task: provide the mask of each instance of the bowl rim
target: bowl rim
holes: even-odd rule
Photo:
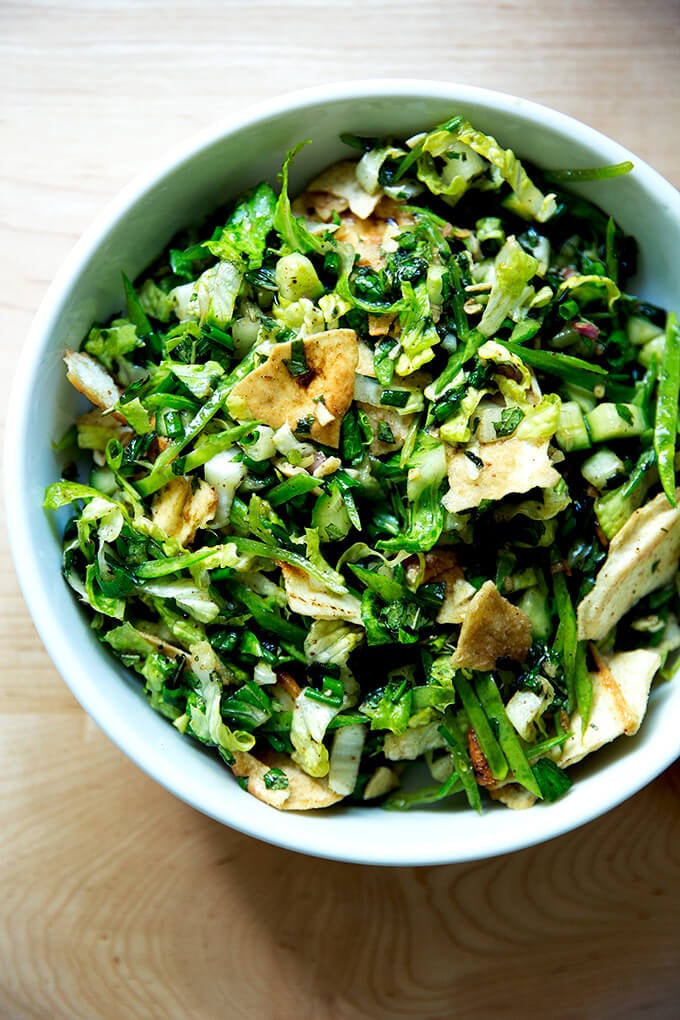
[[[39,559],[20,500],[10,498],[21,480],[21,448],[16,439],[25,433],[33,381],[53,329],[65,306],[65,299],[89,259],[96,252],[106,234],[140,197],[205,149],[261,121],[326,102],[396,97],[451,100],[452,104],[482,104],[498,113],[517,116],[565,135],[577,133],[579,140],[605,153],[612,162],[633,159],[636,175],[658,194],[680,223],[680,193],[654,169],[610,137],[570,116],[539,103],[499,91],[454,82],[415,78],[375,78],[352,81],[339,81],[288,92],[280,96],[259,101],[188,136],[143,170],[108,201],[72,248],[55,275],[36,312],[18,360],[8,407],[4,448],[4,502],[10,549],[23,597],[39,635],[54,665],[84,710],[123,752],[162,786],[187,803],[237,831],[281,847],[317,857],[375,865],[435,865],[488,858],[544,842],[577,828],[610,810],[647,785],[680,755],[680,736],[675,750],[660,742],[647,749],[644,772],[622,788],[614,786],[588,809],[569,810],[567,799],[561,812],[546,812],[544,824],[532,825],[529,834],[520,826],[509,827],[507,836],[490,847],[481,845],[453,855],[451,847],[421,846],[417,855],[409,847],[336,844],[324,843],[321,826],[317,838],[308,826],[272,823],[272,809],[235,818],[200,797],[190,784],[167,780],[161,755],[127,739],[132,731],[116,713],[107,714],[100,696],[94,697],[89,677],[73,668],[72,656],[64,642],[55,619],[50,616],[47,592],[33,581],[41,575]],[[291,815],[273,812],[276,817],[290,819]]]

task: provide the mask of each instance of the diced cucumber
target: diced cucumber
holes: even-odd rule
[[[533,586],[524,591],[518,603],[519,608],[525,612],[531,621],[531,632],[533,640],[545,640],[551,635],[552,623],[548,607],[547,593],[537,586]]]
[[[639,316],[632,316],[628,321],[626,327],[627,336],[630,343],[639,346],[644,345],[665,332],[646,318]]]
[[[310,259],[302,254],[294,252],[279,259],[275,269],[275,278],[281,299],[290,302],[294,302],[304,298],[314,300],[324,293],[324,288],[318,277],[314,266]]]
[[[618,488],[605,493],[594,502],[594,509],[601,528],[607,539],[611,540],[627,521],[635,510],[642,504],[646,490],[642,485],[626,496],[627,483]]]
[[[321,541],[339,541],[347,535],[351,528],[351,522],[339,488],[336,483],[331,483],[327,492],[319,496],[312,512],[312,526],[318,528]]]
[[[583,411],[587,412],[593,409],[596,405],[597,401],[592,391],[583,387],[577,386],[573,384],[566,384],[565,391],[570,401],[576,402]]]
[[[640,348],[638,355],[638,360],[645,368],[649,368],[653,358],[656,358],[657,363],[657,367],[661,365],[665,346],[665,336],[660,334]]]
[[[602,402],[585,416],[590,435],[594,443],[643,435],[648,426],[643,410],[635,404],[618,404],[606,402]]]
[[[602,491],[614,477],[625,472],[625,466],[622,460],[611,450],[607,448],[601,448],[583,462],[581,469],[582,476],[592,485]]]
[[[90,473],[90,485],[98,490],[105,495],[111,496],[115,493],[118,487],[114,474],[108,467],[94,467]]]
[[[578,403],[574,401],[562,402],[560,409],[558,426],[555,434],[555,438],[559,446],[565,451],[581,450],[590,448],[591,442],[587,421]]]

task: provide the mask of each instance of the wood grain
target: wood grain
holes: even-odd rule
[[[244,1018],[362,1020],[437,1020],[450,1017],[675,1018],[679,1011],[678,938],[680,934],[680,766],[675,766],[629,802],[586,827],[545,845],[477,864],[423,869],[375,869],[306,859],[235,834],[178,802],[129,763],[82,713],[46,657],[18,592],[4,531],[0,538],[0,1012],[2,1020]],[[0,406],[5,407],[18,352],[39,300],[70,246],[111,196],[178,139],[257,99],[299,87],[351,77],[422,76],[476,83],[524,95],[563,109],[612,135],[680,185],[680,4],[675,0],[544,1],[406,2],[398,0],[194,3],[0,1],[0,302],[2,359]]]

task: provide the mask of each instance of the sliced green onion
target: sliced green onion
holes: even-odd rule
[[[380,404],[386,406],[401,408],[405,407],[410,398],[411,394],[408,390],[392,389],[385,389],[380,397]]]
[[[309,372],[309,368],[306,357],[304,341],[299,339],[291,341],[291,354],[290,359],[284,359],[284,363],[291,376],[298,377],[305,375]]]
[[[384,809],[402,811],[438,802],[462,790],[462,785],[459,777],[454,770],[449,778],[443,784],[425,787],[413,792],[398,791],[387,798],[383,805]]]
[[[602,376],[607,374],[607,370],[602,366],[593,364],[576,357],[556,352],[525,347],[495,338],[497,342],[524,361],[527,365],[563,379],[564,381],[587,387],[592,386],[592,375]]]
[[[274,767],[267,771],[263,777],[266,788],[270,790],[278,790],[287,789],[289,785],[289,779],[285,772],[279,768]]]
[[[634,168],[634,164],[630,161],[623,161],[619,163],[601,167],[587,168],[570,168],[545,172],[544,177],[548,182],[557,184],[568,183],[575,183],[610,179],[630,173]]]
[[[439,733],[450,747],[454,770],[466,795],[469,805],[480,814],[482,809],[480,790],[475,778],[468,750],[458,731],[455,720],[450,720],[450,724],[439,726]]]
[[[675,482],[675,455],[680,384],[680,330],[677,313],[670,313],[667,319],[664,347],[660,369],[654,430],[654,448],[656,452],[660,479],[665,493],[671,506],[676,507]]]
[[[487,716],[498,734],[498,739],[515,781],[523,786],[537,797],[542,797],[541,790],[533,773],[516,732],[507,716],[501,697],[495,682],[490,674],[478,674],[475,685],[478,697]]]
[[[267,499],[272,507],[276,507],[287,502],[292,499],[318,488],[321,483],[319,479],[317,479],[305,472],[297,474],[292,477],[286,479],[271,489],[267,495]]]
[[[508,773],[508,763],[498,741],[495,737],[483,708],[469,681],[459,671],[454,680],[454,686],[461,699],[463,705],[494,779],[499,780],[505,779]]]

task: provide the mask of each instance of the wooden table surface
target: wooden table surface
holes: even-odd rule
[[[629,802],[587,827],[541,846],[487,862],[425,869],[377,869],[312,860],[252,841],[194,812],[144,776],[87,719],[49,662],[19,594],[3,529],[0,576],[0,1020],[76,1018],[281,1018],[356,1020],[360,1018],[537,1017],[680,1017],[680,768],[677,764]],[[118,189],[180,138],[252,102],[290,89],[349,77],[424,76],[480,84],[530,97],[570,112],[622,141],[680,186],[680,3],[676,0],[544,0],[540,5],[522,0],[397,0],[189,3],[125,0],[0,0],[0,293],[1,405],[4,410],[16,358],[44,289],[75,240]]]

